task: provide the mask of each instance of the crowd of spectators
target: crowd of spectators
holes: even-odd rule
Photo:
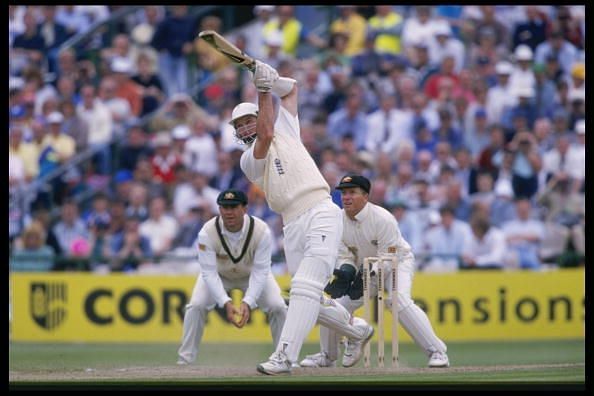
[[[296,17],[295,6],[254,6],[254,21],[228,34],[238,47],[279,69],[279,74],[299,81],[299,114],[302,138],[332,188],[346,172],[362,173],[372,180],[371,201],[390,209],[413,248],[419,271],[453,271],[472,268],[531,269],[584,265],[585,252],[585,6],[535,6],[336,6],[326,37],[315,33]],[[86,51],[57,50],[69,37],[86,32],[93,22],[107,20],[119,6],[9,6],[9,231],[12,270],[80,269],[98,271],[195,271],[193,243],[203,223],[218,213],[216,197],[222,189],[235,188],[248,192],[249,212],[265,220],[273,229],[275,271],[282,272],[282,221],[270,210],[261,191],[247,181],[238,164],[244,147],[234,139],[229,113],[240,100],[256,102],[257,94],[248,73],[195,37],[201,29],[221,30],[222,18],[212,14],[198,20],[190,15],[187,6],[145,6],[119,23],[113,36],[99,30],[88,41]],[[36,194],[28,208],[20,204],[19,191],[91,148],[96,151],[91,160],[71,168]],[[81,190],[94,193],[89,203],[76,199]],[[312,49],[313,56],[299,56],[304,45]],[[198,83],[204,87],[196,95],[189,89]],[[332,197],[340,206],[340,194],[333,190]],[[88,58],[89,48],[97,58]]]

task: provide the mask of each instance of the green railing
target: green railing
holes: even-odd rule
[[[95,264],[106,264],[115,268],[119,268],[122,262],[149,263],[156,264],[169,262],[182,263],[196,262],[196,255],[180,254],[172,252],[161,255],[137,258],[133,260],[129,258],[109,257],[77,257],[61,255],[50,255],[44,256],[36,254],[28,255],[24,253],[19,253],[18,260],[22,260],[28,263],[37,262],[41,264],[51,262],[50,268],[55,271],[90,271]],[[422,264],[434,258],[449,259],[455,259],[458,264],[458,270],[478,269],[482,268],[468,267],[463,265],[460,256],[444,254],[445,255],[417,254],[415,256],[416,262],[419,266],[418,271],[423,273],[424,267]],[[581,255],[577,255],[572,261],[567,263],[561,262],[554,264],[548,263],[543,265],[543,268],[560,267],[573,267],[585,265],[585,257]],[[272,265],[281,264],[285,262],[284,252],[281,251],[272,256]],[[11,270],[13,270],[14,257],[10,256]]]

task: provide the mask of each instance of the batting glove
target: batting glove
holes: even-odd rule
[[[351,284],[355,277],[356,269],[352,266],[347,264],[343,264],[340,268],[333,271],[335,278],[325,287],[324,291],[330,295],[333,299],[341,297],[347,293]]]
[[[253,81],[256,87],[259,92],[270,92],[274,84],[279,78],[278,72],[274,68],[267,64],[263,62],[256,60],[256,67],[253,78]]]

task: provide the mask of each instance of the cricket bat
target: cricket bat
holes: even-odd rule
[[[254,73],[256,64],[255,59],[246,54],[217,32],[212,30],[206,30],[199,33],[199,37],[203,39],[215,49],[235,63],[241,64]]]

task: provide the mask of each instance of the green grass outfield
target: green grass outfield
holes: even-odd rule
[[[290,376],[269,377],[258,374],[255,369],[256,365],[265,360],[271,352],[271,346],[262,344],[202,344],[197,364],[187,367],[175,366],[177,344],[57,344],[9,343],[9,383],[12,388],[59,386],[76,384],[90,386],[178,386],[195,387],[224,384],[229,387],[250,385],[267,386],[277,384],[308,385],[326,387],[337,385],[386,387],[411,386],[433,384],[450,385],[513,384],[525,386],[538,385],[585,388],[585,340],[552,340],[523,342],[484,342],[448,343],[448,353],[452,366],[447,369],[426,369],[427,359],[415,344],[400,344],[400,369],[390,369],[391,352],[389,342],[386,346],[386,369],[376,368],[376,343],[372,344],[372,369],[364,369],[362,361],[350,369],[298,369]],[[305,344],[300,356],[318,351],[316,344]]]

